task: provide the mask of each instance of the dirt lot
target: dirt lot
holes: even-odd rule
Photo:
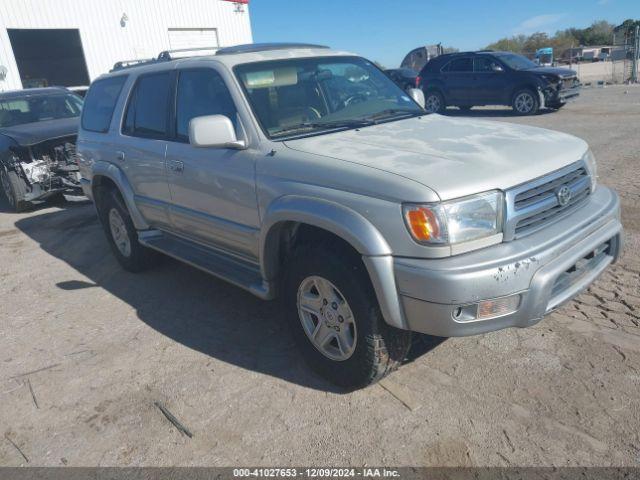
[[[412,360],[382,384],[344,395],[312,374],[302,363],[279,317],[278,307],[171,260],[156,270],[138,276],[123,272],[112,257],[91,205],[48,207],[24,215],[8,214],[5,202],[0,206],[0,465],[23,465],[43,465],[319,465],[620,465],[640,466],[640,246],[640,88],[612,87],[585,91],[579,101],[558,112],[527,118],[512,117],[508,110],[488,109],[470,112],[473,116],[537,125],[576,134],[588,140],[599,159],[601,182],[617,189],[622,197],[627,249],[621,261],[575,302],[528,330],[511,329],[481,336],[434,342],[415,351]],[[192,438],[181,434],[154,404],[163,403],[193,434]]]

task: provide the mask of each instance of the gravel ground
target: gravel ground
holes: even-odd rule
[[[172,260],[155,270],[138,276],[123,272],[112,257],[91,205],[50,206],[22,215],[7,213],[6,203],[0,203],[0,465],[86,466],[129,465],[368,465],[491,466],[640,465],[640,184],[638,169],[640,162],[640,87],[611,87],[585,90],[580,100],[557,112],[519,119],[503,109],[479,109],[470,115],[558,129],[587,139],[599,159],[601,182],[616,188],[622,197],[626,245],[624,257],[577,300],[530,329],[511,329],[475,337],[451,339],[419,346],[408,363],[381,384],[344,395],[308,371],[302,363],[281,321],[277,304],[265,303],[242,291]],[[163,404],[193,435],[190,439],[168,422],[155,403]]]

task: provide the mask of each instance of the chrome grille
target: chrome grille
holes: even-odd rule
[[[562,217],[582,203],[590,193],[591,185],[591,179],[584,163],[580,161],[562,169],[523,185],[514,188],[506,192],[507,212],[504,233],[505,240],[511,240],[531,233]],[[566,195],[558,195],[562,191]],[[563,202],[559,201],[562,196]]]

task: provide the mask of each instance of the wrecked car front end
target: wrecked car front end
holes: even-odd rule
[[[76,200],[83,199],[76,156],[77,130],[83,103],[82,99],[65,88],[57,87],[47,87],[0,93],[0,183],[5,196],[14,210],[21,211],[32,205],[41,203],[54,196],[62,195],[68,200]]]
[[[32,146],[17,148],[18,155],[14,156],[14,167],[26,182],[30,190],[25,197],[25,201],[32,202],[38,202],[57,194],[62,194],[69,200],[82,198],[82,193],[79,181],[78,165],[76,159],[76,135],[48,140]]]
[[[10,176],[13,171],[13,191],[7,191],[7,185],[3,185],[6,197],[15,196],[9,202],[15,205],[22,204],[37,204],[57,195],[63,195],[67,200],[74,201],[84,199],[80,184],[80,177],[76,157],[76,133],[62,137],[47,139],[31,145],[22,145],[11,138],[5,138],[5,146],[0,163],[2,169]],[[20,183],[15,187],[16,181]]]
[[[563,105],[569,101],[577,98],[580,94],[582,86],[575,72],[571,74],[563,75],[543,75],[543,83],[540,89],[542,100],[541,104],[553,108]]]

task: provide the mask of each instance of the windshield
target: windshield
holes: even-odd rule
[[[273,139],[294,135],[305,135],[323,133],[333,129],[345,129],[424,114],[423,110],[401,89],[371,62],[359,57],[321,57],[283,60],[246,64],[235,67],[236,74],[246,93],[255,114],[268,136]]]
[[[0,127],[9,127],[24,124],[56,119],[77,117],[80,115],[83,103],[82,99],[76,95],[72,94],[32,95],[25,94],[25,96],[6,99],[0,99]]]
[[[523,56],[515,54],[504,54],[497,57],[511,68],[515,70],[522,70],[534,68],[538,66],[537,64]]]

